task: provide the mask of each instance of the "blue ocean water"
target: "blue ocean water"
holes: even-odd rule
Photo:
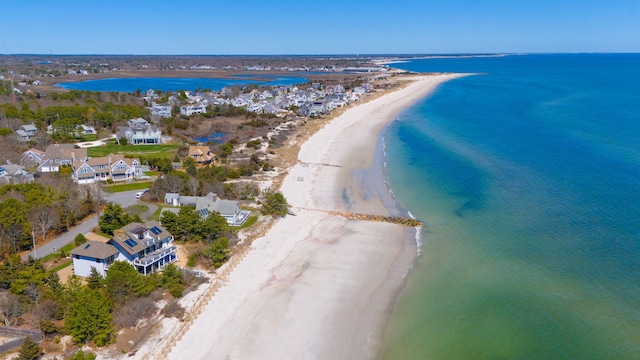
[[[421,251],[388,325],[382,359],[640,359],[640,90],[640,54],[551,54],[483,58],[423,59],[393,66],[417,72],[460,72],[477,74],[446,82],[431,96],[405,112],[385,130],[389,184],[400,204],[426,223],[422,235]]]
[[[252,76],[262,80],[248,79],[249,75],[240,75],[229,78],[111,78],[73,82],[59,83],[55,85],[65,89],[74,90],[96,91],[107,92],[134,92],[137,90],[145,91],[149,89],[168,91],[175,91],[182,90],[193,91],[197,89],[210,89],[216,91],[228,86],[237,86],[255,84],[267,86],[283,86],[307,82],[306,78],[299,76],[277,76],[276,75],[254,75]]]

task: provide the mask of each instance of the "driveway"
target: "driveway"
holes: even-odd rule
[[[27,253],[21,257],[24,262],[30,257],[37,258],[41,258],[57,251],[66,245],[73,242],[76,236],[81,233],[84,234],[91,231],[98,226],[99,215],[94,215],[81,223],[43,245],[38,245],[36,239],[36,251]],[[103,198],[106,202],[120,204],[124,209],[140,202],[135,196],[136,193],[144,190],[133,190],[129,191],[114,193],[108,193],[102,192]],[[155,204],[143,203],[150,208],[141,215],[142,220],[147,219],[156,211],[157,207]]]

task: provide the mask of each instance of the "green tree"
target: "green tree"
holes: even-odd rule
[[[105,285],[107,292],[112,300],[118,304],[124,303],[126,299],[132,296],[141,296],[148,295],[155,287],[152,281],[153,279],[140,274],[131,264],[121,261],[115,261],[110,267],[106,274]]]
[[[227,144],[220,145],[218,148],[219,152],[218,156],[219,156],[224,159],[231,155],[233,152],[233,145],[226,143]]]
[[[102,216],[100,217],[99,222],[99,226],[102,232],[107,234],[112,235],[115,230],[119,229],[128,224],[137,220],[136,218],[126,213],[120,204],[113,204],[111,203],[106,206]]]
[[[96,354],[91,352],[86,353],[81,350],[79,350],[70,357],[69,360],[95,360],[96,358]]]
[[[29,230],[31,227],[28,221],[28,209],[23,203],[14,198],[10,198],[0,203],[0,229],[3,236],[1,237],[3,247],[10,248],[13,252],[17,252],[22,249],[30,248],[31,244],[31,238]]]
[[[83,244],[87,241],[87,239],[83,234],[79,233],[74,239],[75,245],[78,246],[79,246]]]
[[[210,213],[207,218],[198,222],[196,231],[199,233],[203,241],[207,242],[211,242],[220,237],[228,228],[228,224],[227,219],[217,213]]]
[[[26,292],[29,287],[33,287],[38,288],[45,284],[48,278],[48,274],[40,261],[31,261],[31,262],[18,271],[15,279],[11,282],[10,291],[18,296],[22,296],[26,299]]]
[[[176,298],[182,297],[186,284],[182,271],[178,267],[173,264],[169,264],[163,268],[162,275],[160,281],[163,287],[169,290],[170,293]]]
[[[160,221],[163,227],[170,233],[175,237],[178,230],[179,224],[180,226],[178,216],[176,213],[169,211],[165,211],[163,212],[162,212],[160,217]]]
[[[94,266],[93,268],[92,266],[90,275],[87,279],[87,286],[92,289],[99,289],[103,287],[104,283],[104,279],[98,272]]]
[[[77,293],[70,307],[68,315],[65,322],[65,326],[72,336],[75,343],[82,344],[92,340],[98,346],[104,346],[110,343],[114,335],[114,331],[111,326],[111,322],[113,317],[112,308],[112,304],[107,295],[103,290],[96,290],[86,287],[82,287]]]
[[[289,206],[286,200],[282,194],[278,192],[275,193],[267,194],[264,199],[262,203],[262,209],[261,211],[263,215],[271,215],[280,216],[284,217],[289,211]]]
[[[223,265],[229,258],[230,251],[228,247],[229,245],[228,239],[224,238],[218,238],[211,243],[203,252],[204,256],[211,261],[213,266],[217,268]]]
[[[42,350],[38,344],[30,337],[26,337],[21,345],[19,353],[18,360],[35,360],[40,358],[42,354]]]
[[[197,173],[196,160],[191,157],[186,157],[182,162],[182,166],[189,175],[195,177]]]
[[[71,175],[73,171],[73,169],[71,165],[69,164],[64,164],[60,166],[59,165],[58,175],[63,176]]]

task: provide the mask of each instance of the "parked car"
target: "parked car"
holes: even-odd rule
[[[141,191],[136,193],[135,195],[136,199],[140,199],[145,193],[149,191],[148,188],[147,190]]]

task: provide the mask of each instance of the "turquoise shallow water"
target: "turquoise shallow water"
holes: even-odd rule
[[[385,134],[389,182],[399,203],[427,224],[422,234],[422,250],[399,300],[386,333],[386,341],[381,359],[640,359],[640,155],[640,54],[578,54],[574,55],[531,55],[482,58],[417,60],[393,66],[414,71],[474,72],[480,74],[453,80],[441,86],[430,98],[413,106],[388,127]]]

